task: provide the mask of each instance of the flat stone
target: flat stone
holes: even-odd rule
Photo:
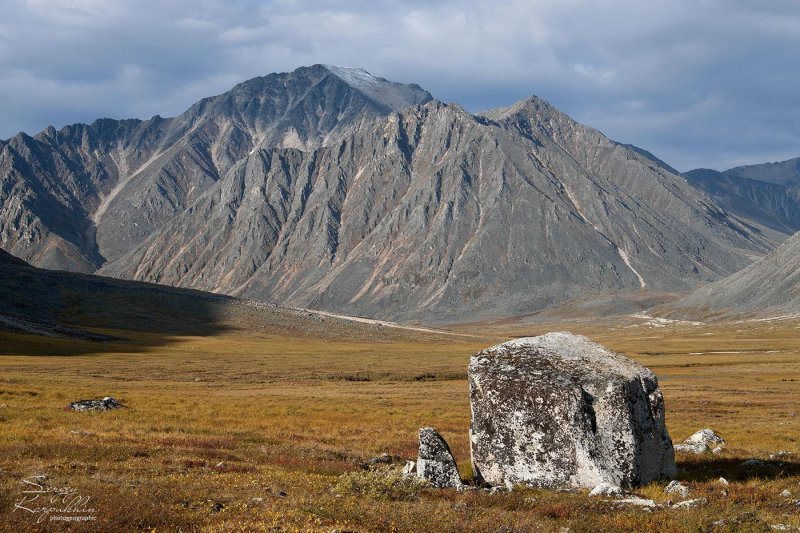
[[[686,509],[693,508],[704,505],[708,502],[706,498],[698,498],[696,499],[687,500],[673,504],[672,508],[677,509]]]
[[[680,497],[685,498],[689,495],[689,488],[678,481],[673,479],[665,488],[665,492],[669,494],[674,494]]]
[[[701,454],[710,451],[710,449],[708,445],[700,443],[696,444],[675,444],[674,447],[675,452],[686,453]]]
[[[589,496],[592,497],[604,496],[607,497],[621,497],[625,495],[625,493],[621,487],[604,482],[602,482],[596,486],[590,491]]]
[[[124,407],[119,401],[112,397],[105,397],[101,399],[83,400],[76,401],[69,404],[68,409],[76,411],[103,410],[109,410],[118,409]]]
[[[654,509],[658,507],[658,505],[654,500],[637,497],[630,497],[622,499],[616,500],[615,499],[615,503],[624,505],[628,505],[641,507],[649,509]]]

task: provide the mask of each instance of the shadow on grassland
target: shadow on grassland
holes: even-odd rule
[[[678,467],[683,471],[678,477],[683,480],[690,481],[698,481],[702,482],[716,480],[722,477],[729,481],[743,482],[753,479],[774,479],[786,477],[795,477],[800,476],[800,464],[794,460],[763,460],[743,458],[722,458],[704,454],[687,460],[678,460]]]
[[[0,355],[73,355],[124,351],[128,352],[170,343],[177,336],[212,336],[230,328],[220,321],[222,311],[231,298],[195,291],[87,275],[39,269],[18,261],[12,261],[0,256]]]

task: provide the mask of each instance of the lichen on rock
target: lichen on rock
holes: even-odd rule
[[[623,487],[638,486],[657,479],[676,477],[673,445],[664,424],[664,403],[655,375],[645,367],[582,336],[559,332],[531,338],[518,339],[486,349],[470,358],[469,379],[472,414],[470,433],[471,453],[475,478],[493,486],[523,485],[552,488],[592,488],[604,482]]]

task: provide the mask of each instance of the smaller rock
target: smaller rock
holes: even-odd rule
[[[609,497],[621,497],[625,495],[624,491],[618,486],[606,482],[602,482],[597,485],[590,491],[589,496],[592,497],[604,496]]]
[[[672,480],[665,488],[665,492],[669,494],[675,494],[682,498],[686,498],[689,494],[689,488],[685,485],[676,480]]]
[[[720,477],[718,481],[718,483],[719,483],[724,486],[729,486],[729,482],[723,477]]]
[[[407,461],[402,470],[403,475],[415,475],[416,473],[416,462],[414,461],[409,461],[411,460]]]
[[[655,501],[634,496],[632,497],[616,500],[615,503],[625,505],[631,505],[641,507],[650,510],[657,508],[658,506]]]
[[[279,490],[276,494],[276,496],[280,498],[284,498],[287,497],[287,493],[285,491],[281,490]]]
[[[773,530],[782,531],[791,531],[795,529],[791,526],[786,524],[774,524],[769,527]]]
[[[713,449],[714,453],[721,453],[721,448],[725,446],[726,442],[722,437],[710,429],[706,428],[696,432],[681,443],[674,446],[676,451],[686,453],[702,454]]]
[[[684,440],[684,444],[705,444],[711,447],[717,445],[725,445],[726,441],[712,430],[707,428],[698,431],[686,439]]]
[[[419,455],[416,466],[417,476],[430,482],[434,487],[443,488],[453,488],[462,489],[463,485],[454,459],[447,443],[435,428],[427,427],[419,429]]]
[[[366,463],[370,465],[383,464],[390,464],[394,462],[397,458],[387,453],[384,453],[379,456],[371,458]]]
[[[224,508],[224,504],[219,502],[215,502],[211,507],[212,512],[219,512],[223,510]]]
[[[792,494],[788,489],[784,489],[780,494],[781,497],[785,498],[789,498],[793,495]]]
[[[770,455],[769,458],[771,460],[782,460],[790,458],[793,455],[792,452],[786,451],[780,451]]]
[[[766,466],[766,462],[756,459],[750,459],[740,463],[740,466],[751,467],[762,467]]]
[[[679,509],[683,509],[694,508],[703,505],[707,503],[707,498],[698,498],[696,499],[686,500],[675,504],[672,508]]]
[[[107,410],[118,409],[124,407],[119,401],[112,397],[105,397],[101,399],[85,400],[81,400],[70,403],[68,407],[69,410],[77,411],[100,410]]]
[[[696,444],[675,444],[673,449],[677,452],[686,453],[701,454],[710,451],[710,449],[708,445],[700,443]]]
[[[257,497],[253,497],[251,498],[250,499],[250,503],[257,504],[259,503],[263,503],[264,499],[265,498]]]

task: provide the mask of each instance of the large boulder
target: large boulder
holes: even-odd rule
[[[461,489],[463,485],[452,453],[447,443],[434,427],[426,427],[419,430],[419,454],[416,466],[416,475],[426,480],[435,487],[442,488],[456,488]]]
[[[472,418],[470,430],[471,452],[475,478],[493,486],[524,485],[553,488],[592,488],[603,482],[623,487],[638,486],[660,478],[674,478],[676,472],[673,445],[664,423],[664,403],[655,375],[645,367],[582,336],[559,332],[536,337],[516,339],[484,350],[470,358],[469,379]]]

